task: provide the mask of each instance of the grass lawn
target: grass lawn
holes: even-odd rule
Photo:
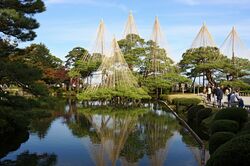
[[[169,102],[173,102],[171,101],[175,98],[197,98],[202,100],[202,97],[197,95],[198,94],[188,93],[184,93],[186,94],[181,93],[179,94],[171,94],[167,95],[167,99]]]

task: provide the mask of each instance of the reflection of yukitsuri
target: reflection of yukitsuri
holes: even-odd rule
[[[132,163],[128,161],[127,160],[125,157],[121,157],[121,160],[122,166],[136,166],[139,164],[137,163]]]
[[[149,114],[142,118],[144,119],[142,123],[145,127],[145,133],[146,139],[145,137],[146,143],[147,155],[149,155],[151,165],[155,165],[158,166],[163,165],[165,160],[167,156],[168,146],[168,141],[169,139],[172,135],[172,130],[176,128],[177,124],[176,120],[172,117],[167,115],[158,115],[149,113]]]
[[[96,165],[108,165],[110,160],[112,165],[115,165],[119,157],[120,153],[123,148],[128,136],[134,128],[135,125],[137,121],[137,116],[127,115],[123,117],[119,117],[110,115],[97,115],[85,114],[92,126],[95,130],[100,140],[100,145],[92,144],[90,148],[92,152],[92,157],[95,162]]]

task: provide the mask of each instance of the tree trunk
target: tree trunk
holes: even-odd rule
[[[212,72],[208,70],[205,72],[206,76],[206,77],[208,81],[211,85],[215,85],[216,87],[216,83],[213,77],[212,76]]]

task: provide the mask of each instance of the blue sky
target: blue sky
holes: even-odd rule
[[[36,30],[38,37],[31,43],[44,43],[54,55],[64,60],[68,52],[77,46],[83,47],[89,50],[93,50],[96,31],[100,20],[104,19],[109,36],[115,35],[120,40],[124,31],[126,21],[130,10],[133,12],[139,33],[142,38],[150,39],[155,16],[158,16],[160,21],[165,40],[168,44],[170,56],[175,62],[179,61],[183,52],[190,47],[203,22],[205,22],[217,45],[220,46],[233,26],[236,26],[236,29],[247,47],[250,47],[250,0],[45,0],[47,10],[43,13],[35,16],[40,24],[40,28]],[[23,47],[31,44],[28,42],[20,45]]]

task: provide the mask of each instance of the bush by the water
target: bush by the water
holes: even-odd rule
[[[229,108],[223,109],[216,113],[216,114],[214,118],[214,120],[218,120],[225,119],[237,121],[240,127],[241,128],[247,120],[248,116],[248,114],[246,110],[242,108],[241,108],[231,107],[233,108]]]
[[[201,123],[202,120],[210,116],[212,112],[212,109],[210,108],[204,108],[199,110],[198,110],[196,115],[196,119],[198,123]]]
[[[210,137],[209,142],[209,152],[210,154],[214,153],[215,150],[223,144],[232,139],[235,135],[234,133],[230,132],[217,132],[215,133]]]
[[[186,106],[197,105],[201,102],[201,99],[195,98],[175,98],[172,100],[172,104],[177,105],[182,105]]]
[[[228,132],[237,133],[239,129],[239,125],[238,122],[237,122],[233,120],[217,120],[213,122],[210,129],[211,134],[213,134],[217,132],[224,132],[222,131]]]
[[[238,136],[240,137],[235,137],[229,141],[219,147],[210,157],[210,158],[207,163],[206,166],[249,166],[250,160],[250,134],[246,134],[248,135]]]
[[[187,118],[189,122],[194,120],[196,118],[196,114],[198,111],[199,110],[206,108],[202,105],[196,105],[191,107],[187,110]]]

